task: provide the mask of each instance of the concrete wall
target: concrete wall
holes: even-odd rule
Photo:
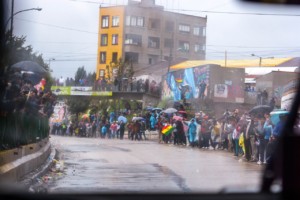
[[[275,97],[277,99],[276,104],[278,106],[280,106],[280,102],[282,95],[284,91],[284,86],[290,81],[297,78],[298,77],[298,73],[294,72],[286,72],[278,71],[274,71],[270,73],[257,78],[256,83],[256,87],[257,91],[261,90],[262,92],[265,88],[268,93],[269,100],[271,97]]]
[[[14,149],[0,152],[0,184],[14,183],[18,181],[27,174],[36,169],[40,166],[46,161],[49,156],[51,152],[51,146],[48,138],[45,139],[35,144],[31,144]]]
[[[210,88],[210,98],[215,102],[241,103],[244,103],[244,83],[245,71],[244,69],[236,68],[226,68],[215,65],[210,65],[210,78],[209,76],[210,82],[209,80],[210,85],[209,90]],[[225,89],[224,93],[218,92],[218,87]]]

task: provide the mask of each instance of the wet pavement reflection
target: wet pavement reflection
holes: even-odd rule
[[[110,139],[51,136],[51,141],[54,147],[58,150],[58,154],[56,168],[45,175],[48,179],[44,180],[44,185],[49,193],[105,193],[114,192],[145,193],[170,192],[174,193],[205,192],[219,192],[225,188],[229,191],[243,191],[254,192],[258,191],[263,166],[259,166],[253,163],[244,162],[240,162],[228,152],[219,150],[204,150],[195,148],[165,144],[159,144],[153,141],[108,140]]]

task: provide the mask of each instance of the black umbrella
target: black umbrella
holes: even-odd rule
[[[261,114],[269,113],[273,110],[272,109],[270,106],[266,105],[259,105],[254,107],[248,112],[250,115],[254,115]]]
[[[43,74],[47,73],[47,70],[37,63],[32,61],[22,61],[17,63],[16,63],[11,66],[10,69],[11,71],[15,71],[31,73],[38,74]]]
[[[11,66],[9,72],[10,70],[11,76],[12,78],[16,77],[16,74],[21,75],[20,79],[21,78],[26,81],[28,81],[34,84],[38,84],[42,78],[45,78],[46,73],[47,75],[47,70],[41,66],[37,63],[32,61],[21,61]]]

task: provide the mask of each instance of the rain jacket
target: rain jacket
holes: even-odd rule
[[[154,129],[157,122],[155,117],[153,113],[150,118],[150,124],[152,129]]]
[[[189,124],[188,127],[188,132],[189,140],[190,142],[194,142],[196,137],[197,126],[196,122],[192,122],[193,119],[192,119]]]

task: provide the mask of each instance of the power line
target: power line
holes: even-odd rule
[[[81,32],[90,34],[94,34],[98,35],[98,33],[94,32],[93,32],[82,30],[71,28],[60,26],[55,25],[51,24],[43,23],[31,20],[16,18],[15,19],[23,21],[25,21],[29,22],[43,25],[53,27],[62,29],[67,30]]]
[[[201,10],[197,10],[179,9],[167,9],[169,10],[185,12],[203,13],[223,14],[243,15],[249,15],[266,16],[280,16],[295,17],[299,17],[300,15],[300,14],[296,14],[278,13],[258,13],[244,12],[240,12],[222,11],[217,11]]]

